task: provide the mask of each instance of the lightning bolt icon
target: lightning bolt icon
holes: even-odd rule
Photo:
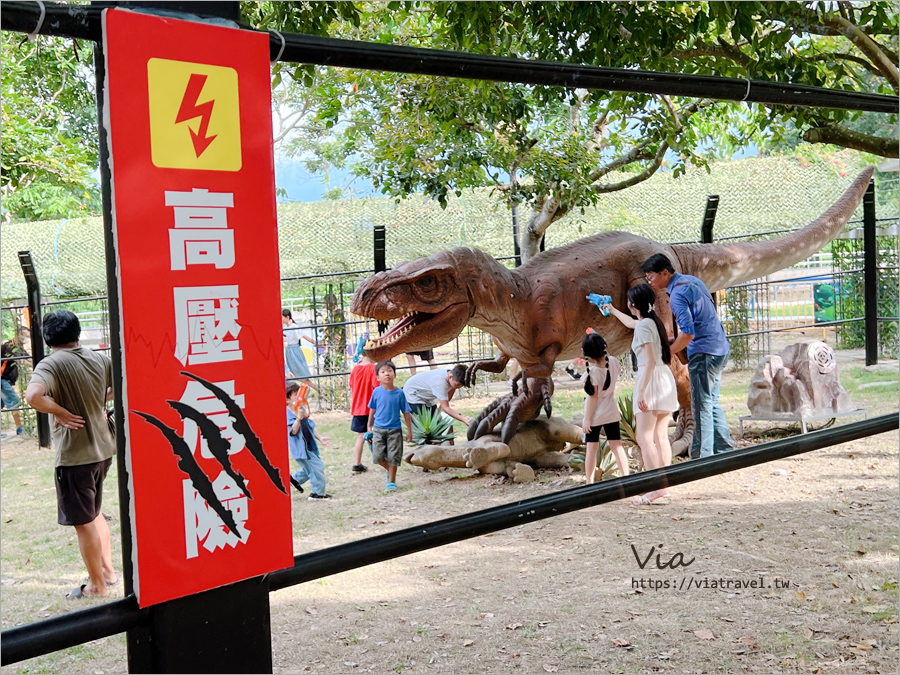
[[[218,135],[207,136],[209,124],[215,101],[213,100],[201,104],[197,103],[208,76],[203,74],[192,73],[187,86],[175,120],[176,124],[200,117],[200,122],[198,132],[189,127],[190,133],[196,155],[198,159]]]

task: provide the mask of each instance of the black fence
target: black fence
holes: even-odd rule
[[[898,294],[900,271],[896,218],[883,218],[848,222],[848,234],[834,240],[828,250],[773,278],[755,280],[717,292],[717,306],[731,346],[731,368],[750,369],[779,346],[778,336],[800,332],[816,335],[840,349],[869,347],[871,363],[879,357],[898,358]],[[362,340],[381,333],[378,323],[349,313],[350,300],[360,281],[377,270],[369,269],[284,277],[282,281],[282,306],[292,312],[297,325],[321,346],[304,345],[309,369],[320,390],[318,406],[331,409],[346,409],[349,405],[347,378]],[[0,308],[4,335],[15,334],[18,352],[10,358],[23,365],[17,385],[20,396],[27,381],[27,368],[34,365],[32,336],[26,317],[40,316],[34,310],[35,297],[42,311],[64,307],[78,314],[83,326],[82,344],[94,349],[110,349],[109,315],[106,296],[39,300],[39,292],[28,304],[14,304]],[[493,358],[496,354],[490,335],[468,326],[455,340],[436,349],[433,365],[439,367]],[[868,229],[875,232],[875,337],[866,334],[866,308],[873,302],[865,291],[867,261],[864,234]],[[20,412],[26,434],[34,432],[39,425],[30,408],[22,404],[3,413]],[[721,238],[714,241],[759,240],[793,231],[777,230]],[[376,227],[373,245],[373,261],[383,267],[385,238]],[[395,363],[401,371],[430,366],[418,358],[395,357]],[[711,237],[715,213],[707,209],[700,238]],[[472,394],[477,394],[488,382],[505,376],[481,373]],[[496,259],[509,267],[518,262],[515,255]]]

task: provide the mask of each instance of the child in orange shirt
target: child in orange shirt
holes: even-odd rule
[[[364,444],[364,436],[367,431],[369,412],[368,404],[375,388],[379,386],[379,382],[375,372],[375,363],[364,354],[362,354],[358,363],[352,368],[349,378],[349,385],[351,392],[351,431],[358,432],[355,447],[355,463],[352,467],[352,471],[358,473],[365,472],[368,468],[361,463]]]

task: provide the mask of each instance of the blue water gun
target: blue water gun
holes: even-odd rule
[[[353,360],[354,363],[358,363],[361,357],[364,352],[364,345],[368,338],[368,334],[364,334],[361,338],[360,336],[352,361]]]
[[[597,306],[603,316],[609,316],[610,312],[608,307],[611,303],[612,298],[608,295],[602,295],[594,293],[591,293],[585,297],[588,301]]]

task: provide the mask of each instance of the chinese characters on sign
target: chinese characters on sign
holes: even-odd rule
[[[267,424],[275,414],[283,416],[284,369],[280,324],[280,287],[272,146],[270,73],[267,36],[263,34],[109,8],[103,14],[106,69],[104,122],[110,142],[124,389],[126,462],[133,509],[132,529],[135,592],[142,607],[289,567],[293,562],[286,434],[282,425]]]

